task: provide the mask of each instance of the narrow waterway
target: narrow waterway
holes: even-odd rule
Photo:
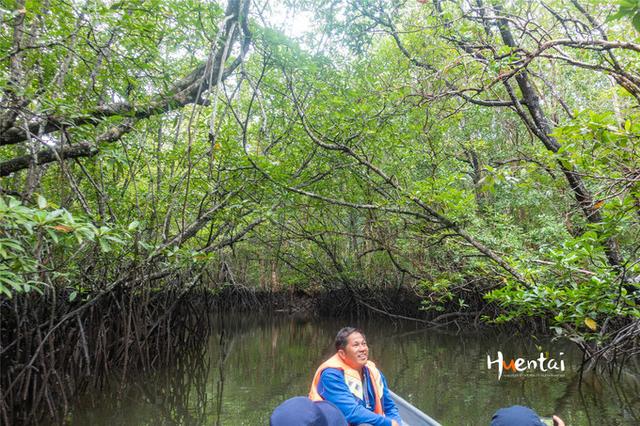
[[[568,426],[591,425],[640,425],[640,376],[632,365],[618,376],[600,375],[577,375],[582,356],[570,342],[555,342],[528,337],[492,333],[470,334],[422,330],[411,324],[395,324],[385,319],[351,320],[328,319],[320,320],[294,319],[287,317],[230,314],[216,318],[210,339],[199,350],[182,355],[172,368],[157,372],[113,379],[109,388],[88,394],[72,411],[67,420],[72,425],[268,425],[268,418],[274,407],[287,398],[307,393],[312,375],[318,364],[332,353],[332,341],[337,330],[346,324],[364,327],[370,347],[370,358],[375,361],[387,377],[390,388],[445,425],[488,425],[492,414],[497,408],[514,404],[529,405],[542,415],[561,414]],[[565,370],[549,370],[550,363],[544,362],[547,371],[531,368],[516,376],[507,370],[499,380],[497,362],[488,370],[486,359],[497,360],[499,350],[507,363],[511,358],[538,359],[542,351],[545,358],[555,358],[558,368],[564,363]]]

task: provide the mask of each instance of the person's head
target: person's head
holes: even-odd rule
[[[338,354],[343,361],[352,368],[359,370],[365,365],[368,360],[368,348],[365,335],[360,329],[349,327],[345,327],[338,332],[335,341],[335,347]]]
[[[288,426],[292,425],[309,426],[347,426],[346,419],[340,410],[328,401],[323,401],[315,402],[306,397],[295,397],[285,401],[275,409],[270,417],[270,426]]]
[[[515,405],[510,407],[502,408],[496,411],[492,418],[491,426],[545,426],[535,411],[534,411],[528,407]]]

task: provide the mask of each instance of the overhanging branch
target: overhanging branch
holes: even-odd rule
[[[234,30],[239,20],[246,20],[249,1],[235,0],[230,0],[227,6],[225,24],[221,31],[223,35],[211,61],[200,64],[187,76],[180,80],[166,93],[157,95],[146,105],[137,107],[128,102],[116,102],[94,108],[84,115],[76,117],[71,117],[51,115],[39,118],[23,124],[10,127],[0,133],[0,145],[9,145],[23,142],[28,139],[27,131],[33,134],[48,134],[59,130],[63,127],[87,125],[97,125],[104,119],[109,117],[120,116],[142,119],[193,103],[199,102],[202,92],[201,88],[206,88],[215,84],[216,80],[209,82],[212,76],[216,78],[225,65],[225,49],[221,48],[232,37],[231,44],[240,32]],[[223,71],[222,80],[226,79],[239,65],[249,46],[250,35],[247,31],[246,23],[242,22],[239,27],[243,29],[244,39],[240,55]]]

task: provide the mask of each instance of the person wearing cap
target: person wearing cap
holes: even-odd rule
[[[523,406],[515,405],[513,406],[499,409],[493,416],[490,426],[547,426],[540,418],[535,411],[530,408]],[[553,422],[554,426],[565,426],[565,423],[559,417],[554,415],[553,418]]]
[[[347,426],[346,420],[343,414],[334,405],[327,401],[314,402],[307,397],[295,397],[285,401],[274,410],[270,418],[270,426]]]
[[[366,338],[361,330],[351,327],[345,327],[338,332],[335,341],[336,354],[320,365],[315,373],[308,398],[314,401],[328,401],[334,404],[344,415],[350,425],[399,426],[402,422],[398,410],[389,393],[385,377],[368,358],[368,349]]]

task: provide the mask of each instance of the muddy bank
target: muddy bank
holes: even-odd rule
[[[515,330],[530,333],[545,334],[549,331],[546,318],[532,318],[503,325],[488,323],[487,318],[494,318],[503,313],[500,307],[492,303],[488,303],[479,295],[465,295],[465,305],[462,309],[456,300],[446,303],[431,304],[428,299],[407,287],[385,290],[339,288],[330,290],[310,291],[295,290],[274,292],[242,290],[228,287],[216,295],[214,303],[220,309],[257,309],[305,317],[358,317],[381,316],[396,321],[411,321],[423,324],[427,327],[453,327],[474,329],[482,327]]]

